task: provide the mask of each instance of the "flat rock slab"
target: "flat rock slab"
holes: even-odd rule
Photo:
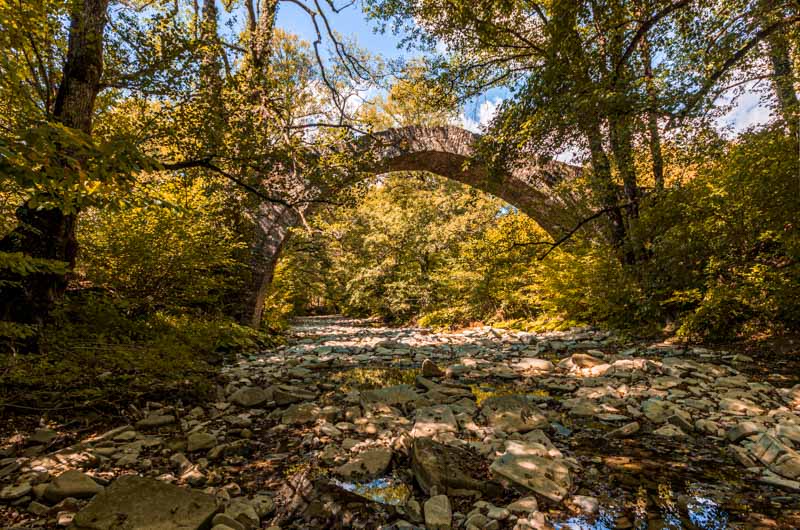
[[[392,451],[384,448],[375,448],[364,451],[357,455],[349,462],[339,467],[335,470],[338,475],[348,479],[367,479],[374,478],[385,473],[390,464],[392,456]]]
[[[458,424],[451,408],[445,405],[438,405],[436,406],[421,408],[416,410],[416,421],[411,433],[412,437],[433,437],[440,433],[454,433],[458,432]]]
[[[506,443],[506,452],[495,460],[490,467],[491,471],[517,484],[525,487],[551,500],[558,502],[562,500],[568,492],[572,483],[569,469],[565,463],[559,459],[552,459],[541,455],[546,454],[541,444],[510,441]]]
[[[214,497],[198,491],[189,490],[153,479],[129,475],[119,478],[103,492],[99,494],[81,511],[76,515],[72,525],[72,530],[198,530],[208,527],[217,509],[217,503]]]

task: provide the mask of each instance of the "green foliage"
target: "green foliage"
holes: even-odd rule
[[[800,184],[796,157],[789,156],[797,146],[779,127],[746,133],[731,143],[705,142],[705,151],[692,144],[684,147],[687,163],[682,168],[674,161],[670,172],[683,175],[684,182],[646,200],[641,207],[637,232],[650,256],[634,265],[623,265],[611,245],[594,237],[591,224],[543,259],[539,259],[553,240],[528,218],[496,200],[480,196],[467,188],[435,178],[393,175],[370,187],[357,205],[333,210],[316,221],[317,235],[298,234],[278,272],[272,299],[282,301],[284,311],[303,312],[318,307],[401,322],[412,320],[431,327],[461,326],[480,321],[525,329],[559,329],[590,323],[649,334],[669,332],[688,339],[727,340],[758,332],[782,332],[800,327],[800,236],[792,214],[800,209]]]
[[[92,285],[107,289],[140,312],[161,308],[220,308],[228,291],[236,288],[235,280],[243,264],[237,261],[237,255],[244,245],[225,217],[227,195],[221,191],[213,191],[205,179],[154,179],[148,183],[148,197],[142,204],[116,209],[95,209],[84,213],[79,230],[82,258],[79,263],[79,274]]]

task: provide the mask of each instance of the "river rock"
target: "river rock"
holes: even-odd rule
[[[438,491],[453,496],[464,496],[471,495],[475,492],[481,492],[488,495],[498,494],[501,490],[498,484],[487,480],[483,477],[473,475],[477,466],[473,463],[480,458],[465,448],[447,445],[437,442],[429,438],[416,438],[412,444],[411,453],[411,464],[415,479],[423,491],[429,493],[434,486]]]
[[[321,409],[315,403],[308,403],[296,404],[289,407],[283,412],[281,419],[281,423],[289,425],[298,425],[315,422],[318,417],[321,413]]]
[[[572,484],[569,468],[561,459],[553,459],[545,457],[546,453],[540,444],[511,441],[506,441],[506,452],[495,459],[491,466],[491,471],[517,484],[525,487],[547,498],[557,502],[561,501],[567,493]]]
[[[517,500],[507,506],[508,510],[515,514],[525,514],[538,511],[538,502],[536,497],[531,496],[529,497],[524,497]]]
[[[445,495],[438,495],[428,499],[424,504],[424,516],[426,527],[430,530],[448,530],[451,528],[452,516],[452,512],[449,498]]]
[[[341,466],[335,469],[336,473],[344,478],[362,480],[375,478],[384,474],[387,470],[390,464],[392,456],[392,451],[385,448],[373,448],[360,453],[348,462]]]
[[[125,475],[113,482],[105,491],[98,495],[73,519],[73,530],[114,530],[129,529],[168,530],[200,530],[208,527],[217,509],[217,503],[214,497],[201,492],[183,488],[157,480],[133,475]]]
[[[174,424],[176,420],[175,416],[170,414],[155,414],[146,417],[136,423],[136,428],[142,430],[153,429]]]
[[[377,404],[393,406],[400,405],[418,400],[420,397],[413,387],[406,385],[398,385],[394,386],[362,392],[361,397],[361,401],[365,408]]]
[[[239,406],[249,408],[261,405],[270,400],[270,396],[264,389],[256,387],[245,387],[238,390],[231,395],[230,400],[233,403]]]
[[[525,396],[519,395],[505,395],[486,399],[481,406],[481,410],[489,425],[496,430],[509,433],[518,432],[524,433],[548,425],[548,421],[538,410],[533,407]]]
[[[8,502],[17,500],[31,493],[32,489],[32,485],[26,482],[21,484],[5,486],[0,491],[0,502]]]
[[[728,430],[727,437],[731,442],[736,443],[743,439],[764,431],[764,426],[753,422],[747,421],[738,424]]]
[[[451,408],[446,405],[436,405],[436,406],[420,408],[416,410],[416,420],[411,433],[412,437],[432,437],[438,434],[447,432],[454,433],[458,432],[458,424]]]
[[[210,449],[216,445],[217,441],[216,436],[206,432],[193,432],[187,438],[187,450],[191,452]]]
[[[637,422],[631,422],[608,433],[609,438],[626,438],[631,436],[636,433],[640,430],[640,424]]]
[[[89,476],[77,470],[68,470],[57,477],[48,485],[44,492],[44,498],[50,502],[56,503],[68,497],[79,498],[89,498],[103,491],[103,487],[96,482]]]
[[[58,433],[52,430],[48,429],[37,429],[34,433],[28,440],[29,442],[39,444],[48,444],[56,438],[58,437]]]
[[[552,362],[546,359],[534,358],[527,358],[511,365],[515,370],[535,372],[551,372],[555,368]]]
[[[438,367],[434,362],[429,359],[425,359],[422,363],[421,368],[421,375],[424,377],[443,377],[446,373]]]

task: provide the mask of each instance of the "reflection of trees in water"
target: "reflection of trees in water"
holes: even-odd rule
[[[350,491],[379,503],[391,505],[404,505],[410,496],[411,491],[408,485],[400,480],[393,477],[382,477],[366,483],[356,483],[335,481],[335,483],[344,489]]]

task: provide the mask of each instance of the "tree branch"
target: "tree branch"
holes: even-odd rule
[[[189,160],[173,163],[158,163],[162,169],[171,171],[192,168],[202,168],[210,170],[221,175],[247,191],[266,201],[277,204],[283,205],[289,208],[294,208],[294,205],[283,199],[270,196],[250,185],[219,167],[212,163],[213,157],[207,157],[200,159]]]

